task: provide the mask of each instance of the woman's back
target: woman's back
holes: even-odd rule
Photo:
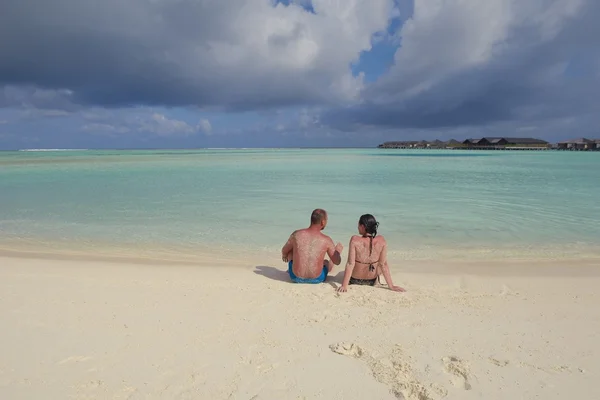
[[[358,229],[359,235],[352,236],[349,246],[349,253],[343,281],[338,291],[343,292],[347,291],[348,285],[352,284],[367,285],[374,286],[379,277],[379,274],[383,274],[385,279],[391,290],[398,291],[404,291],[404,289],[393,285],[387,262],[387,244],[385,238],[377,235],[377,231],[379,224],[373,215],[369,214],[364,214],[359,218],[358,225]]]
[[[378,236],[374,238],[358,236],[353,236],[351,241],[349,259],[349,263],[354,264],[354,271],[353,276],[360,279],[372,279],[376,277],[376,269],[380,263],[384,261],[383,252],[386,251],[386,242],[384,236]]]

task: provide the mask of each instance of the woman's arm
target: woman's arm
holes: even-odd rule
[[[393,285],[393,283],[387,260],[387,243],[384,238],[384,244],[380,255],[379,262],[379,267],[382,272],[390,290],[401,292],[406,291],[403,288]]]
[[[352,237],[349,244],[349,250],[347,262],[345,269],[345,272],[342,285],[336,290],[339,292],[346,292],[348,287],[349,282],[355,265],[355,259],[356,251]]]

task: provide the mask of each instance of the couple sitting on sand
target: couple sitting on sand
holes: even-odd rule
[[[343,247],[341,242],[334,246],[333,240],[321,232],[326,227],[328,220],[326,210],[317,209],[312,212],[310,227],[293,232],[287,242],[282,249],[282,258],[284,262],[288,262],[288,271],[292,281],[298,283],[322,283],[333,268],[332,263],[338,266],[341,262],[341,254]],[[383,236],[377,236],[378,221],[371,214],[365,214],[360,217],[358,224],[358,230],[359,234],[352,237],[349,244],[349,253],[342,285],[338,288],[338,292],[346,292],[349,284],[354,284],[375,286],[379,281],[380,274],[382,273],[390,289],[399,292],[404,292],[403,288],[393,285],[387,262],[387,244]],[[331,261],[325,259],[326,253]]]

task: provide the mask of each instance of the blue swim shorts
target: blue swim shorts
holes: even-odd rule
[[[293,260],[290,260],[288,264],[288,272],[292,281],[296,283],[301,283],[314,284],[323,283],[325,280],[327,276],[328,272],[328,270],[326,266],[324,266],[321,274],[316,278],[312,279],[300,278],[295,275],[292,270]]]

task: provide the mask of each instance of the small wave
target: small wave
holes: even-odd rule
[[[19,149],[19,151],[26,152],[48,152],[67,151],[86,151],[90,149]]]
[[[67,151],[87,151],[90,149],[19,149],[19,151],[28,152],[48,152]]]

